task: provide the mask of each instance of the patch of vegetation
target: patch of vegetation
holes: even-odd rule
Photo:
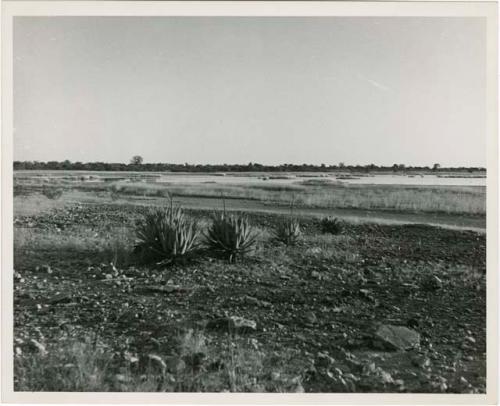
[[[46,197],[51,200],[56,200],[60,198],[62,196],[63,192],[61,189],[52,187],[46,187],[44,186],[41,193]]]
[[[326,234],[326,233],[330,234],[337,235],[342,233],[344,227],[344,223],[340,220],[338,218],[328,217],[324,217],[320,222],[321,231]]]
[[[138,241],[135,247],[135,251],[139,254],[142,259],[149,262],[154,261],[165,264],[174,262],[180,258],[185,258],[195,251],[199,234],[199,230],[196,221],[190,219],[186,216],[181,207],[175,207],[171,204],[168,208],[151,208],[137,224],[136,233]]]
[[[248,221],[247,217],[235,214],[229,214],[224,210],[223,212],[215,213],[212,218],[212,222],[207,231],[206,236],[206,244],[209,250],[226,258],[231,262],[251,252],[256,244],[257,238],[257,233],[253,230]]]
[[[296,245],[301,238],[302,234],[300,223],[297,218],[286,218],[281,221],[277,222],[272,231],[272,236],[274,240],[282,243],[286,245]]]

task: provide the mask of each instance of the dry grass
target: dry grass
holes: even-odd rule
[[[22,228],[16,227],[14,230],[14,244],[15,252],[23,253],[26,250],[38,253],[43,253],[52,252],[62,258],[69,257],[75,257],[80,255],[99,260],[106,263],[112,263],[117,266],[124,266],[130,262],[132,249],[134,241],[132,231],[125,227],[116,227],[109,229],[104,232],[97,232],[89,228],[83,227],[73,228],[66,230],[59,231],[33,228]]]
[[[263,352],[258,350],[254,341],[239,337],[228,338],[222,346],[214,344],[211,338],[198,331],[188,330],[179,340],[177,348],[173,348],[172,355],[166,356],[162,354],[134,354],[124,351],[120,353],[114,352],[96,336],[87,334],[81,337],[61,335],[54,344],[38,343],[36,347],[30,342],[17,339],[14,363],[15,391],[67,391],[86,392],[90,391],[151,392],[290,392],[301,390],[300,378],[283,368],[279,372],[280,379],[272,379],[264,366],[269,362]]]
[[[134,195],[166,197],[170,194],[174,196],[209,197],[220,198],[223,194],[224,198],[236,198],[261,201],[267,203],[288,204],[293,200],[298,207],[374,209],[420,212],[462,213],[483,216],[486,212],[486,192],[484,187],[424,186],[366,185],[324,185],[320,186],[290,185],[251,185],[247,186],[237,185],[194,184],[188,185],[164,185],[141,183],[128,183],[102,186],[123,195]]]

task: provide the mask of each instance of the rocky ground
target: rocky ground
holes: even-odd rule
[[[468,231],[456,231],[421,225],[391,226],[347,223],[340,235],[321,234],[318,219],[303,218],[304,237],[298,246],[289,247],[270,241],[269,230],[280,216],[268,214],[250,214],[250,220],[262,233],[255,253],[233,264],[203,252],[186,263],[165,267],[141,265],[130,255],[134,240],[133,225],[143,209],[132,206],[104,205],[77,205],[34,216],[15,217],[15,382],[16,390],[123,390],[353,392],[428,392],[485,393],[486,364],[485,236]],[[192,210],[191,215],[206,221],[210,213]]]

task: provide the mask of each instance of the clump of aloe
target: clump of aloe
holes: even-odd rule
[[[209,227],[205,236],[207,248],[211,251],[226,258],[231,262],[248,254],[253,250],[257,240],[257,234],[245,216],[234,214],[230,214],[226,212],[225,203],[223,199],[224,208],[222,212],[215,213],[212,217],[212,222]]]
[[[161,264],[166,264],[174,262],[182,258],[186,258],[192,254],[198,247],[199,228],[197,222],[191,219],[186,215],[181,207],[175,207],[171,198],[170,205],[166,207],[159,207],[151,208],[137,224],[136,229],[137,242],[134,250],[139,253],[143,260],[157,262]]]

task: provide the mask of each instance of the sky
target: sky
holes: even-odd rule
[[[146,162],[219,164],[223,163],[300,164],[363,164],[390,165],[397,163],[409,165],[486,166],[486,36],[484,19],[472,17],[189,17],[14,17],[14,160],[128,162],[133,155],[141,155]]]

